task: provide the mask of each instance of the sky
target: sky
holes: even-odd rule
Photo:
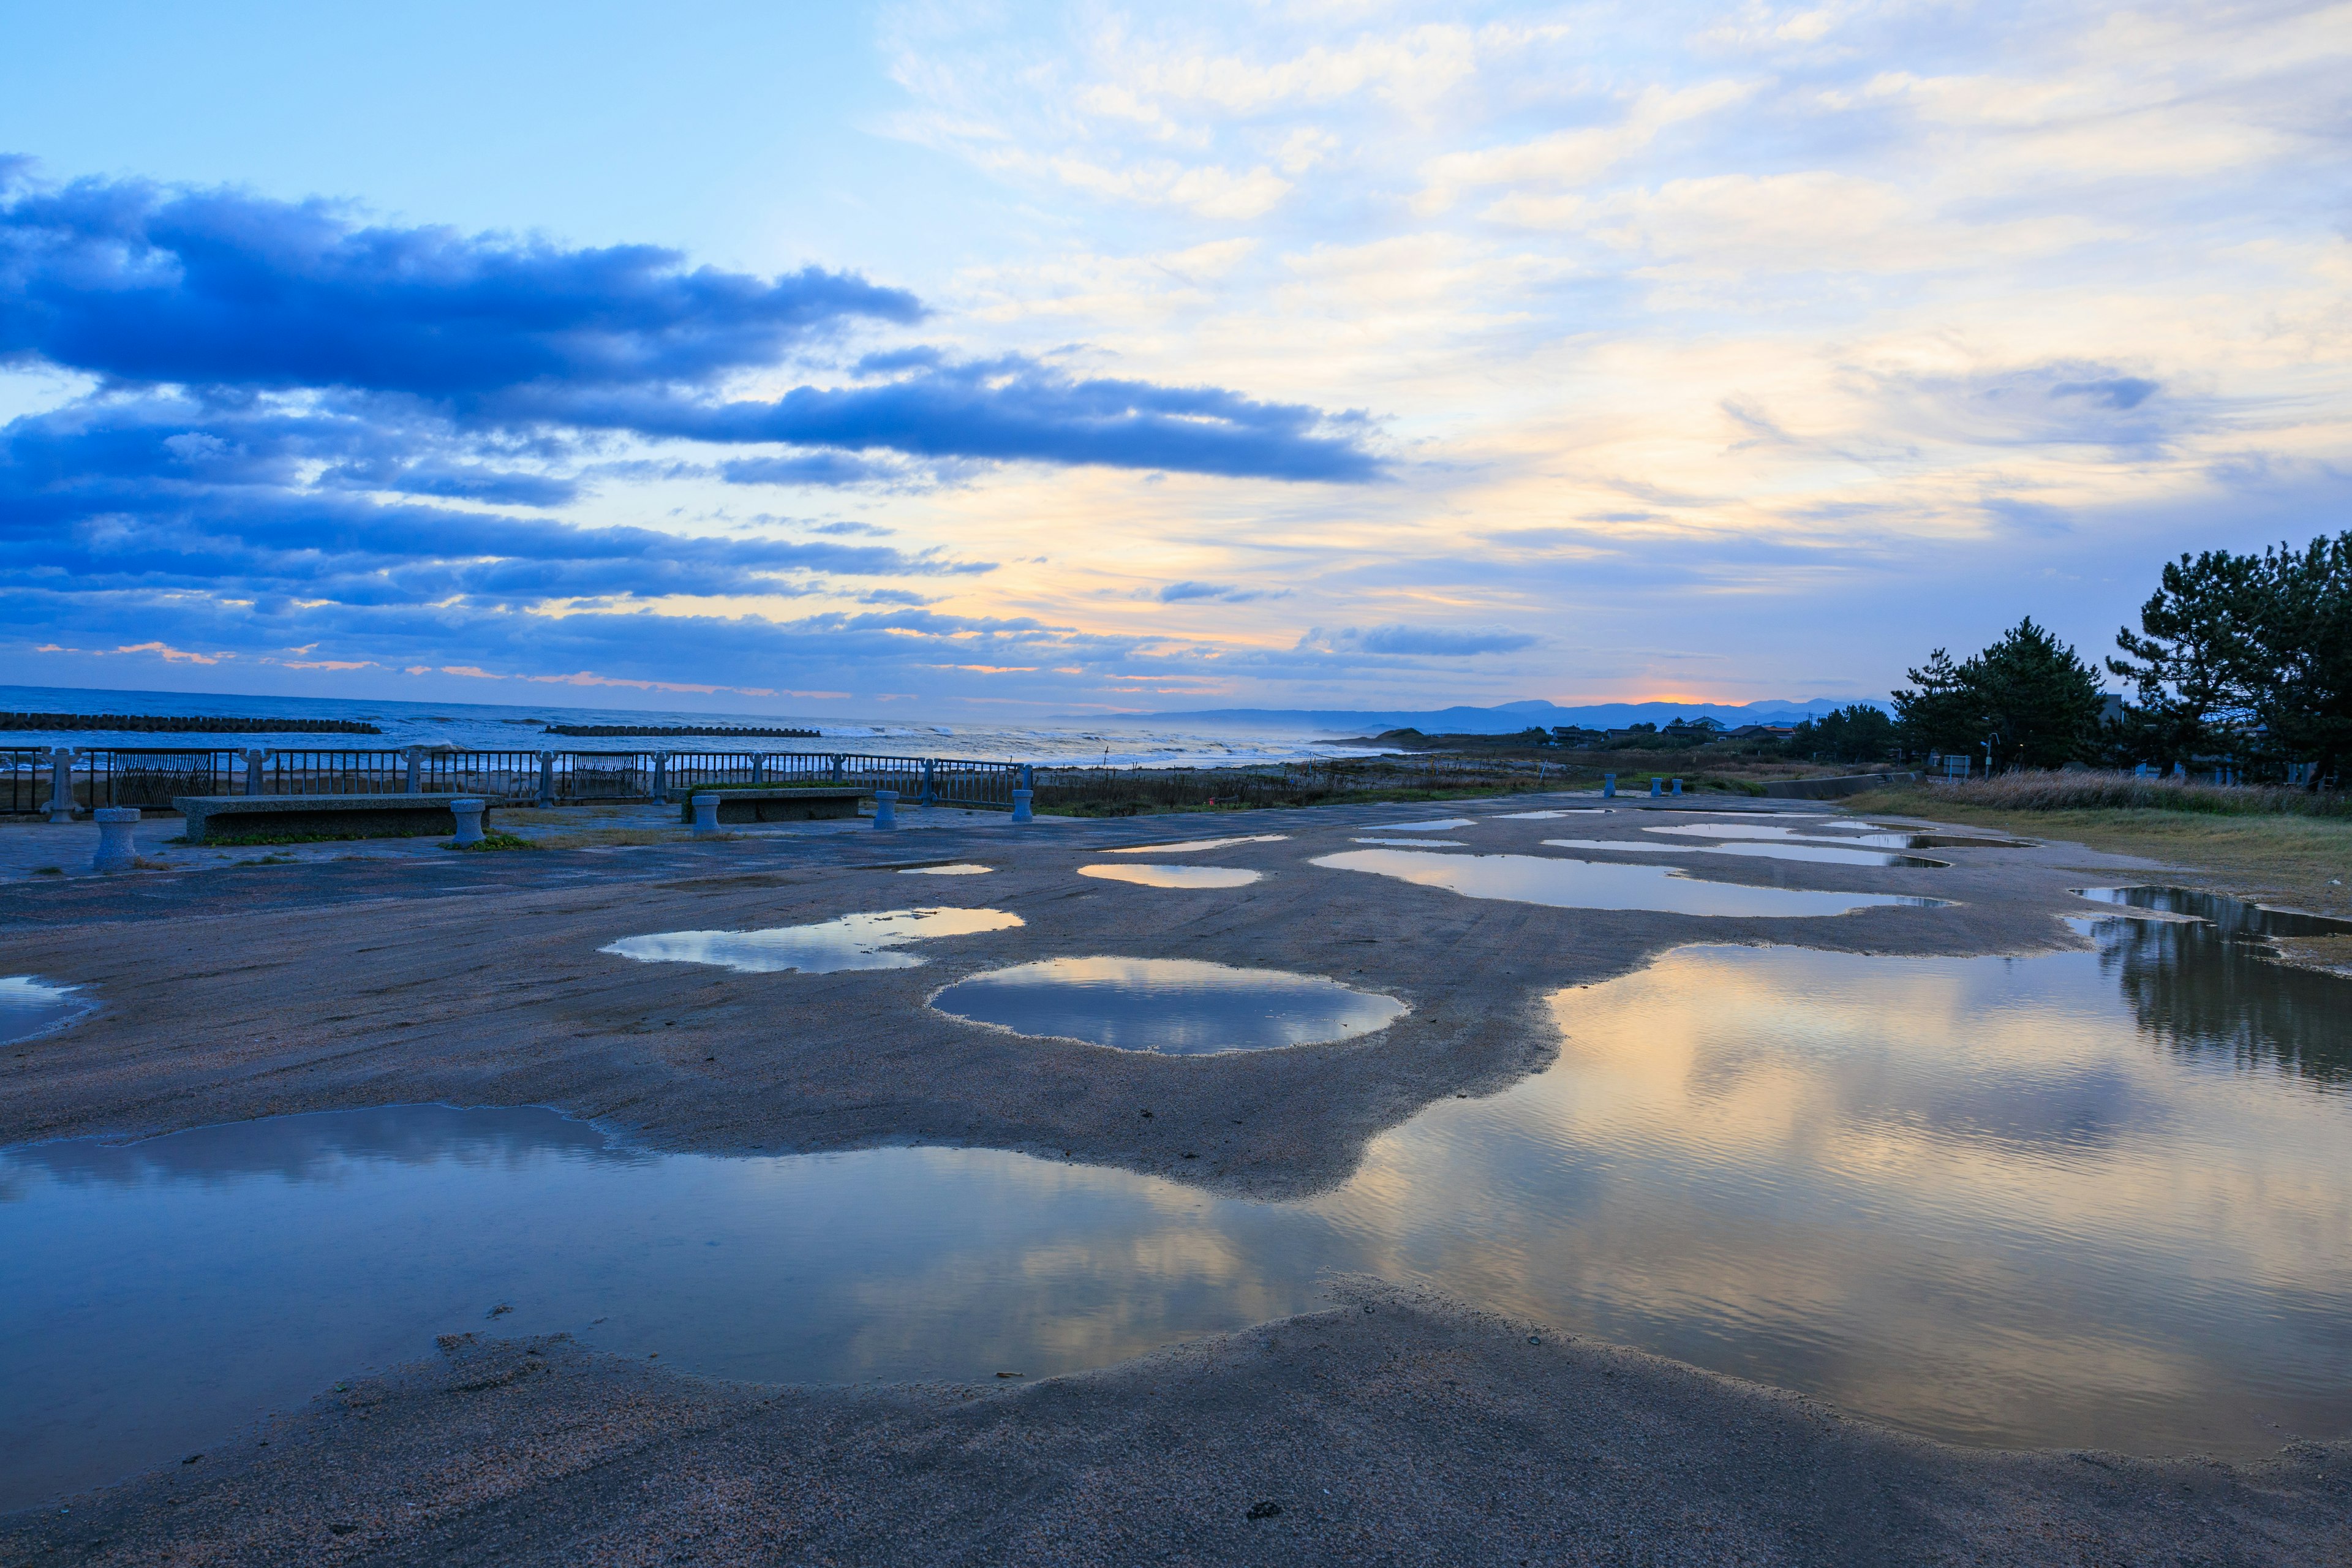
[[[42,5],[0,0],[0,651],[16,683],[1006,721],[1237,707],[1393,709],[1522,700],[1723,701],[1885,694],[1937,646],[1965,655],[2029,614],[2096,658],[2181,551],[2249,549],[2342,531],[2352,481],[2351,5],[1276,4],[1104,5]]]

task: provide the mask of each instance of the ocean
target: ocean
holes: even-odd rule
[[[832,752],[1067,765],[1226,766],[1374,754],[1376,748],[1343,745],[1306,730],[1188,730],[1152,725],[1032,726],[845,721],[768,714],[439,703],[0,685],[0,711],[165,717],[195,716],[362,721],[379,726],[382,735],[306,732],[173,733],[114,731],[0,731],[0,747],[11,749],[66,746],[393,750],[413,745],[446,745],[472,751],[614,750]],[[643,730],[696,727],[814,730],[820,738],[704,739],[631,733],[590,738],[547,734],[551,724],[614,725]]]

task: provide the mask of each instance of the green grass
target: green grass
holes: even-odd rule
[[[464,852],[538,851],[541,846],[529,838],[504,833],[486,833],[479,842],[469,845],[462,845],[453,842],[443,845],[444,848]]]
[[[235,847],[277,847],[320,843],[342,843],[374,838],[402,838],[433,837],[437,835],[436,829],[416,829],[394,833],[351,834],[315,833],[301,834],[292,833],[258,834],[211,837],[194,841],[184,836],[168,840],[169,844]]]
[[[2192,797],[2160,796],[2166,806],[2081,805],[2068,806],[1995,805],[1998,795],[1944,785],[1899,787],[1846,798],[1838,805],[1865,815],[1895,815],[1995,829],[2027,837],[2078,843],[2091,849],[2160,861],[2181,869],[2149,873],[2147,879],[2197,886],[2242,898],[2332,914],[2352,914],[2352,816],[2305,814],[2285,810],[2221,811]],[[2236,794],[2203,787],[2206,794]]]

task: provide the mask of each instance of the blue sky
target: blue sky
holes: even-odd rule
[[[1882,694],[1937,644],[1971,650],[2027,613],[2098,653],[2173,552],[2304,539],[2347,525],[2347,76],[2352,7],[2311,5],[1423,6],[1330,2],[1183,7],[921,5],[0,7],[0,647],[19,681],[536,702],[552,697],[852,715],[1023,718],[1155,709]]]

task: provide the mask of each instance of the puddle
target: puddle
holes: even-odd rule
[[[732,1158],[634,1152],[551,1111],[415,1106],[290,1117],[112,1145],[79,1140],[0,1151],[0,1511],[205,1448],[268,1409],[292,1410],[338,1379],[427,1355],[436,1332],[574,1333],[594,1347],[722,1378],[831,1383],[1066,1373],[1319,1305],[1323,1271],[1368,1271],[1828,1401],[1912,1431],[1965,1444],[2264,1456],[2290,1438],[2352,1436],[2352,982],[2268,962],[2260,944],[2201,923],[2084,917],[2094,950],[2017,958],[1899,958],[1718,945],[1679,948],[1638,973],[1549,998],[1565,1043],[1552,1068],[1486,1100],[1442,1100],[1373,1141],[1347,1184],[1299,1204],[1226,1200],[1154,1177],[983,1150],[896,1147],[841,1154]]]
[[[2079,896],[2096,902],[2192,918],[2206,922],[2231,938],[2315,937],[2352,933],[2352,921],[2272,909],[2217,894],[2177,887],[2140,886],[2123,888],[2074,889]]]
[[[2023,840],[1918,832],[1848,832],[1836,829],[1828,839],[1822,837],[1828,827],[1801,829],[1741,824],[1738,825],[1689,825],[1643,827],[1643,833],[1727,840],[1817,842],[1897,850],[1936,847],[2031,847],[2032,844]]]
[[[1097,864],[1078,867],[1078,875],[1160,889],[1229,889],[1249,885],[1262,879],[1263,873],[1255,869],[1237,868],[1145,864]]]
[[[1632,840],[1544,839],[1547,847],[1643,853],[1719,853],[1797,861],[1896,868],[1948,868],[1951,862],[1875,850],[1858,849],[1804,842],[1728,842],[1700,844],[1666,844]]]
[[[22,975],[0,977],[0,1046],[28,1040],[53,1031],[95,1009],[95,1002],[83,997],[80,987],[55,985]]]
[[[1589,807],[1551,809],[1509,814],[1499,814],[1490,820],[1547,820],[1579,815],[1600,815],[1613,814],[1615,808]]]
[[[686,931],[628,937],[598,950],[645,962],[709,963],[749,974],[793,971],[809,973],[915,967],[925,960],[896,950],[907,942],[1014,928],[1024,923],[1019,916],[996,910],[940,908],[856,913],[809,925],[748,931]]]
[[[930,1003],[942,1013],[1032,1036],[1069,1037],[1118,1048],[1181,1056],[1261,1049],[1342,1040],[1385,1027],[1408,1009],[1394,997],[1360,992],[1324,977],[1268,970],[1250,970],[1186,960],[1089,957],[1054,959],[978,974],[944,988]]]
[[[1362,845],[1380,845],[1406,847],[1466,847],[1465,841],[1444,839],[1409,837],[1354,837],[1351,842]]]
[[[1398,849],[1362,849],[1318,858],[1310,863],[1318,867],[1374,873],[1470,897],[1578,909],[1649,911],[1736,918],[1831,916],[1878,906],[1938,906],[1942,900],[1882,894],[1803,890],[1702,880],[1678,868],[1515,855],[1454,856]]]
[[[1366,832],[1433,832],[1454,830],[1476,825],[1474,819],[1457,817],[1399,824],[1368,826],[1360,830]]]
[[[977,863],[957,863],[935,866],[902,868],[899,874],[950,876],[963,876],[992,873],[993,868]]]
[[[1243,844],[1281,842],[1289,838],[1286,834],[1266,834],[1150,845],[1105,850],[1104,853],[1127,854],[1204,852]]]
[[[1705,852],[1770,858],[1791,861],[1912,868],[1948,868],[1952,862],[1883,850],[1799,842],[1782,843],[1727,842],[1705,846]]]

